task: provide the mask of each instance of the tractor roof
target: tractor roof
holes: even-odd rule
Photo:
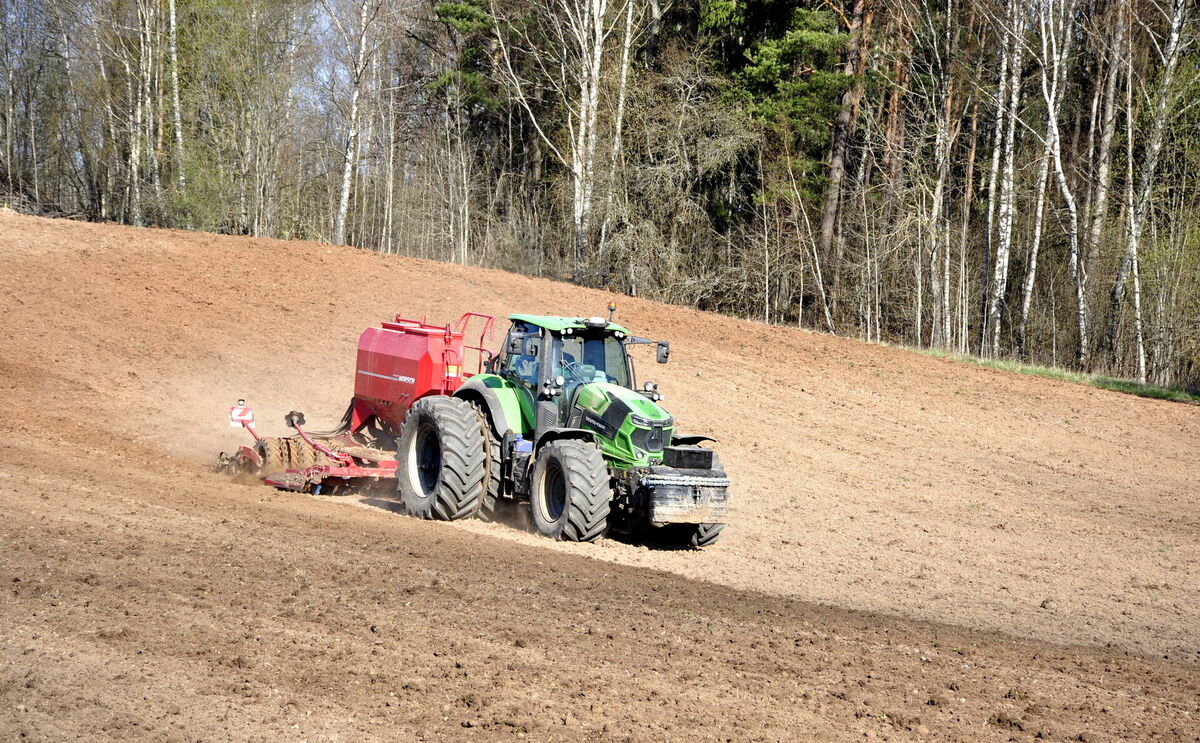
[[[582,330],[589,327],[586,323],[589,318],[573,317],[545,316],[522,314],[510,314],[507,319],[514,321],[523,322],[557,332],[564,330],[568,328]],[[628,329],[609,321],[605,329],[609,331],[618,331],[628,334]]]

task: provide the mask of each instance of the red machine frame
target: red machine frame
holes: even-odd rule
[[[451,394],[464,384],[465,351],[472,350],[478,353],[477,373],[482,371],[485,361],[491,355],[483,343],[495,338],[495,316],[466,311],[454,324],[431,325],[425,317],[415,321],[396,314],[394,320],[364,331],[359,340],[355,379],[355,392],[348,418],[341,429],[331,433],[336,445],[359,450],[355,453],[325,445],[313,439],[303,428],[303,415],[294,411],[286,417],[287,425],[295,430],[297,437],[333,462],[275,473],[260,473],[265,461],[258,450],[263,441],[251,424],[241,423],[255,440],[254,446],[241,446],[232,458],[222,454],[218,464],[222,469],[265,474],[264,482],[277,488],[321,494],[325,489],[354,484],[372,483],[397,477],[397,461],[393,458],[376,458],[355,438],[373,419],[390,428],[397,435],[413,403],[425,396]],[[483,320],[477,345],[466,345],[465,338],[472,321]]]

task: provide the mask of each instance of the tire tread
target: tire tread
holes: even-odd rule
[[[486,486],[486,457],[483,431],[474,408],[467,402],[447,396],[434,396],[418,400],[409,413],[408,420],[414,420],[414,415],[430,415],[439,431],[443,464],[438,486],[428,508],[408,508],[416,517],[442,520],[457,520],[475,515],[479,509]],[[407,459],[405,453],[397,453],[402,467]]]
[[[605,534],[609,517],[612,492],[607,466],[598,448],[590,442],[569,439],[552,442],[546,445],[548,450],[541,456],[555,456],[559,458],[567,484],[566,519],[556,537],[561,541],[594,542]]]

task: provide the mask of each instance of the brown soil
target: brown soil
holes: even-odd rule
[[[229,481],[205,470],[217,452],[245,442],[224,418],[238,396],[255,406],[263,434],[284,435],[283,413],[302,408],[314,429],[336,422],[349,396],[356,334],[396,311],[448,320],[467,310],[597,314],[609,295],[499,272],[380,256],[339,247],[53,221],[0,213],[0,431],[7,450],[0,476],[0,739],[297,740],[573,740],[1126,739],[1200,740],[1200,514],[1195,447],[1200,440],[1200,408],[1014,375],[816,334],[781,329],[622,298],[619,318],[636,332],[672,340],[672,364],[642,363],[688,431],[714,434],[736,488],[733,521],[718,545],[699,553],[665,552],[611,540],[593,546],[549,543],[508,525],[424,523],[345,499],[298,496]]]

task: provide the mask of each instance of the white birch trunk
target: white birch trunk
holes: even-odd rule
[[[1039,168],[1033,235],[1030,247],[1028,264],[1022,292],[1021,312],[1017,335],[1017,349],[1019,356],[1024,354],[1027,335],[1028,319],[1035,282],[1044,218],[1045,202],[1050,163],[1053,158],[1057,164],[1061,158],[1060,144],[1058,134],[1058,119],[1065,79],[1065,60],[1069,50],[1069,40],[1064,40],[1060,51],[1056,32],[1057,20],[1052,19],[1048,24],[1044,9],[1039,15],[1040,21],[1042,57],[1041,72],[1041,88],[1047,111],[1045,142]],[[1069,209],[1075,209],[1069,193],[1063,195],[1069,204]]]
[[[604,221],[601,228],[600,247],[602,254],[602,266],[606,263],[605,256],[607,249],[607,235],[619,177],[623,160],[623,130],[634,29],[634,0],[626,0],[625,15],[616,110],[613,133],[613,140],[609,160],[609,183],[604,211]]]
[[[10,188],[13,181],[13,175],[12,162],[14,150],[13,145],[14,136],[15,102],[14,72],[11,65],[7,72],[6,95],[5,145],[6,183]]]
[[[182,193],[186,187],[186,175],[184,165],[184,146],[178,69],[176,7],[175,0],[168,0],[169,22],[169,52],[171,73],[173,127],[174,131],[174,142],[176,165],[176,179],[178,190]]]
[[[574,262],[576,279],[580,278],[581,266],[588,250],[595,176],[595,158],[597,139],[597,116],[599,105],[600,78],[608,0],[587,0],[585,30],[581,37],[587,41],[580,87],[580,175],[576,189],[576,233]]]
[[[1158,82],[1156,103],[1148,141],[1142,159],[1136,200],[1128,205],[1129,215],[1125,254],[1119,266],[1111,295],[1108,322],[1105,335],[1105,346],[1111,350],[1115,345],[1116,324],[1123,302],[1129,271],[1137,264],[1141,238],[1149,210],[1159,157],[1168,120],[1171,116],[1172,90],[1182,46],[1182,33],[1189,0],[1172,0],[1168,40],[1162,56],[1163,70]],[[1135,330],[1137,337],[1139,378],[1145,379],[1145,363],[1139,299],[1135,306]],[[1132,93],[1127,91],[1127,122],[1132,122]],[[1132,130],[1128,139],[1132,140]],[[1132,79],[1126,83],[1132,85]]]
[[[1021,74],[1024,49],[1023,28],[1020,24],[1021,14],[1021,3],[1014,2],[1010,11],[1009,22],[1007,30],[1012,58],[1010,70],[1008,111],[1003,146],[1004,162],[999,186],[998,231],[992,279],[991,298],[989,304],[990,352],[993,356],[998,354],[999,348],[1002,303],[1005,296],[1015,214],[1014,194],[1015,150],[1015,135],[1021,95]]]
[[[1086,365],[1089,345],[1086,307],[1080,251],[1078,211],[1075,198],[1066,175],[1057,112],[1054,106],[1050,106],[1047,121],[1047,139],[1053,158],[1054,172],[1068,215],[1069,267],[1075,293],[1077,333],[1076,363],[1081,367]],[[1043,65],[1051,65],[1053,84],[1044,73],[1042,79],[1043,96],[1048,101],[1057,101],[1058,90],[1065,82],[1066,61],[1071,46],[1074,0],[1066,0],[1057,16],[1047,18],[1045,12],[1040,14],[1042,55]]]
[[[1109,55],[1110,61],[1104,88],[1104,100],[1099,147],[1093,193],[1091,198],[1089,230],[1087,238],[1087,258],[1084,277],[1085,288],[1099,261],[1099,246],[1106,217],[1108,195],[1111,179],[1111,164],[1112,146],[1116,129],[1117,97],[1117,84],[1120,70],[1125,23],[1117,23],[1116,35]]]
[[[968,350],[969,311],[968,306],[967,245],[970,229],[970,213],[974,192],[974,173],[978,140],[978,109],[977,104],[971,116],[971,141],[969,149],[965,177],[965,193],[962,200],[961,210],[962,214],[959,242],[959,261],[957,307],[957,351],[965,354]]]
[[[371,23],[369,15],[371,0],[362,0],[359,6],[355,61],[352,69],[351,84],[351,96],[337,210],[335,216],[331,239],[334,244],[344,244],[346,235],[346,225],[357,159],[360,131],[360,99],[365,76],[370,27]],[[335,12],[331,7],[331,14]]]
[[[1036,277],[1044,219],[1045,205],[1051,155],[1048,141],[1042,154],[1039,170],[1035,209],[1033,236],[1031,240],[1026,272],[1023,284],[1020,317],[1016,338],[1016,348],[1018,357],[1024,357],[1027,336],[1028,320]]]
[[[396,169],[395,164],[396,139],[395,132],[397,124],[395,112],[396,103],[395,98],[395,85],[389,85],[386,123],[387,129],[385,171],[384,222],[378,246],[378,252],[392,253],[392,240],[394,220],[395,186]]]
[[[986,216],[983,252],[981,266],[979,345],[978,354],[985,355],[986,342],[990,317],[991,277],[990,271],[995,247],[993,236],[996,231],[995,221],[1002,150],[1003,135],[1007,113],[1006,95],[1011,45],[1006,43],[1002,46],[1000,71],[997,81],[996,100],[996,117],[993,138],[993,149],[988,182],[988,206]]]
[[[154,88],[154,76],[157,71],[155,66],[154,31],[156,4],[149,2],[144,3],[142,17],[142,45],[144,58],[141,94],[145,115],[145,128],[144,135],[148,169],[153,188],[154,200],[160,203],[161,187],[158,153],[154,137],[156,129],[156,114],[152,96]]]
[[[143,225],[140,182],[141,176],[141,156],[143,112],[139,77],[138,91],[134,91],[133,82],[135,78],[134,73],[128,62],[124,63],[127,80],[127,90],[133,110],[133,121],[129,129],[128,185],[129,193],[129,221],[135,226]],[[144,74],[144,50],[139,49],[138,75]]]

